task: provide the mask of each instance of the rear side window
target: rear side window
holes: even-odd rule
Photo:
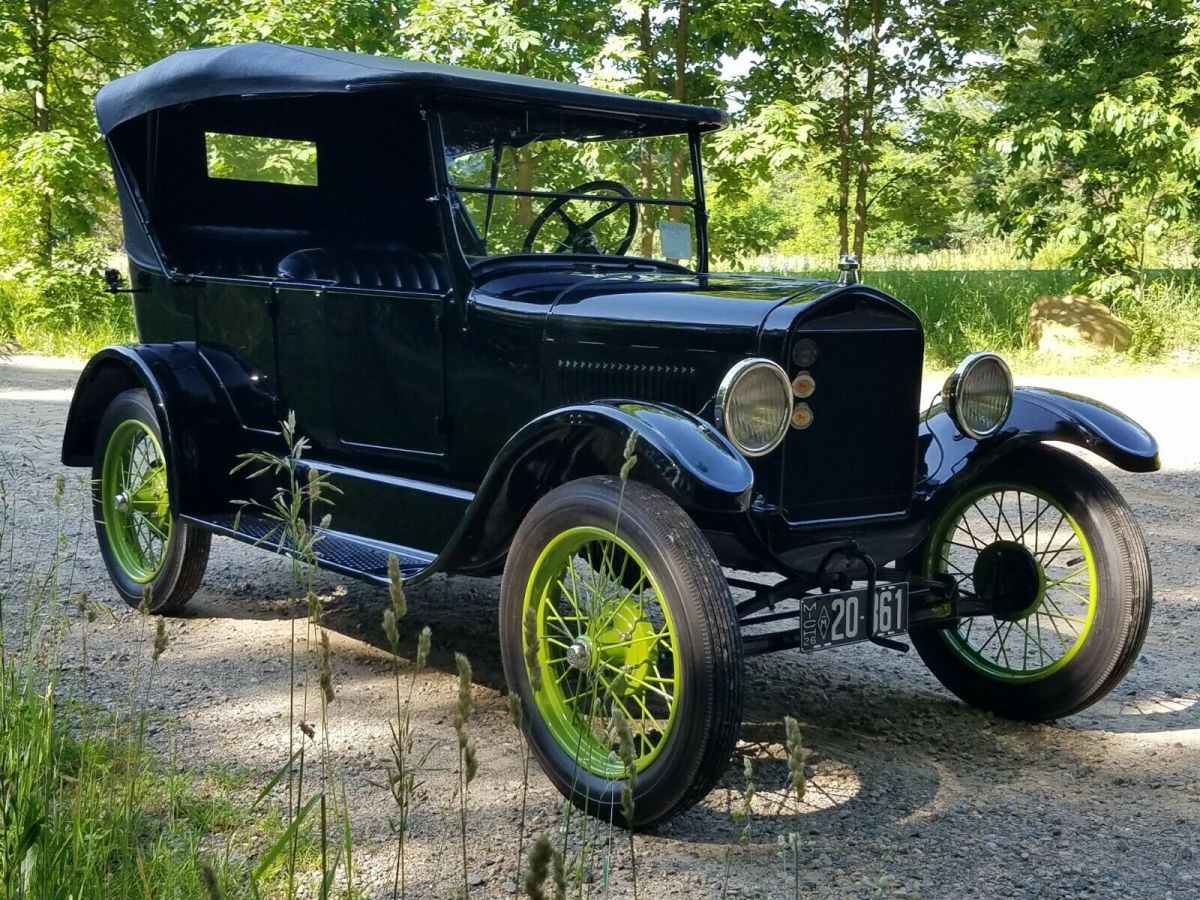
[[[210,178],[304,186],[318,186],[317,145],[313,142],[257,136],[209,132],[205,134],[206,147],[207,173]]]

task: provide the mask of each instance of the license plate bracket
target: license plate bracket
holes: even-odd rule
[[[808,652],[865,641],[875,637],[887,637],[905,633],[908,626],[909,586],[906,581],[875,585],[874,623],[867,623],[868,607],[866,587],[823,594],[806,594],[799,598],[800,651]]]

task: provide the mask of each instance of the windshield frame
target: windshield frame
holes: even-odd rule
[[[443,119],[450,102],[458,113],[465,105],[462,98],[448,98],[447,106],[439,105],[425,112],[429,130],[430,148],[438,194],[430,200],[438,200],[446,248],[454,253],[455,263],[468,273],[481,266],[492,267],[504,260],[523,261],[542,259],[578,262],[593,266],[651,265],[678,272],[682,265],[626,253],[622,255],[536,252],[530,253],[501,253],[471,262],[455,225],[457,193],[471,193],[489,196],[535,197],[548,200],[565,199],[595,200],[596,196],[568,191],[528,190],[495,187],[495,171],[493,167],[491,186],[459,185],[451,181]],[[647,130],[646,136],[686,135],[688,144],[688,163],[691,170],[692,194],[690,200],[634,196],[630,202],[692,210],[696,232],[695,266],[689,270],[703,275],[709,271],[708,217],[704,187],[701,146],[702,129],[683,120],[666,122],[654,119],[655,127]],[[551,104],[521,103],[513,104],[513,108],[565,112],[581,112]],[[628,115],[589,109],[586,115],[628,121]]]

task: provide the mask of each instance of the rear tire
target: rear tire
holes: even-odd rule
[[[161,433],[152,403],[143,389],[124,391],[111,402],[100,422],[93,457],[93,510],[101,554],[117,592],[128,604],[138,609],[148,597],[148,611],[160,614],[179,612],[198,589],[207,566],[212,534],[177,520],[170,511],[169,480]]]
[[[915,629],[909,634],[919,654],[942,684],[969,704],[1013,719],[1043,721],[1064,717],[1088,707],[1111,691],[1126,675],[1141,649],[1150,620],[1152,587],[1149,560],[1144,538],[1127,504],[1108,480],[1080,459],[1049,447],[1008,458],[951,504],[940,517],[921,552],[926,575],[951,574],[963,589],[1000,598],[998,616],[964,619],[955,627]],[[1021,580],[1025,557],[1032,561],[1028,605],[1012,579]]]
[[[707,540],[686,513],[666,495],[643,484],[596,476],[571,482],[553,490],[536,503],[522,523],[510,549],[501,586],[500,631],[505,672],[510,689],[520,694],[529,746],[550,779],[576,806],[598,817],[632,827],[647,827],[695,804],[711,790],[728,765],[740,727],[743,663],[740,633],[729,588]],[[636,751],[632,817],[624,815],[620,801],[626,770],[607,735],[614,706],[628,713]],[[538,640],[533,656],[527,653],[527,610]],[[541,687],[533,690],[530,663],[540,671]]]

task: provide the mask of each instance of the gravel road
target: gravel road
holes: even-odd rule
[[[800,890],[808,897],[1200,897],[1200,865],[1195,856],[1200,810],[1200,688],[1197,677],[1200,522],[1200,377],[1038,378],[1038,382],[1101,398],[1142,420],[1161,440],[1165,469],[1152,475],[1130,475],[1100,464],[1130,500],[1150,543],[1155,579],[1155,615],[1143,653],[1122,686],[1092,709],[1051,726],[1020,726],[973,712],[943,691],[915,657],[865,645],[807,656],[792,652],[750,660],[741,753],[754,758],[759,787],[750,845],[733,850],[730,892],[743,897],[792,897],[793,877],[778,838],[793,830],[800,834]],[[156,741],[173,741],[186,764],[250,771],[249,797],[287,757],[290,564],[233,542],[218,539],[203,587],[184,615],[168,622],[170,646],[155,677]],[[410,896],[453,897],[460,866],[453,794],[454,650],[468,652],[475,668],[480,773],[471,790],[472,897],[504,897],[513,890],[521,776],[520,745],[506,715],[496,635],[497,580],[437,578],[410,591],[409,636],[428,623],[435,634],[431,668],[417,680],[414,713],[419,745],[433,748],[410,848]],[[359,880],[370,897],[390,895],[389,795],[380,785],[387,764],[391,677],[380,623],[386,592],[321,573],[316,576],[333,633],[335,698],[328,733],[352,806]],[[0,473],[18,502],[17,577],[43,561],[56,527],[51,495],[63,427],[79,363],[19,356],[0,365]],[[714,897],[720,894],[728,848],[736,839],[729,811],[740,801],[741,759],[702,805],[636,841],[638,892],[645,897]],[[92,625],[92,702],[122,703],[138,653],[138,615],[120,604],[105,575],[77,479],[65,516],[72,587],[112,604],[115,616]],[[784,801],[783,716],[796,715],[812,750],[809,792],[802,805]],[[530,797],[532,830],[555,830],[562,811],[558,796],[535,768]],[[613,852],[613,897],[629,894],[628,848],[621,834]],[[76,648],[81,624],[74,617],[67,640]]]

